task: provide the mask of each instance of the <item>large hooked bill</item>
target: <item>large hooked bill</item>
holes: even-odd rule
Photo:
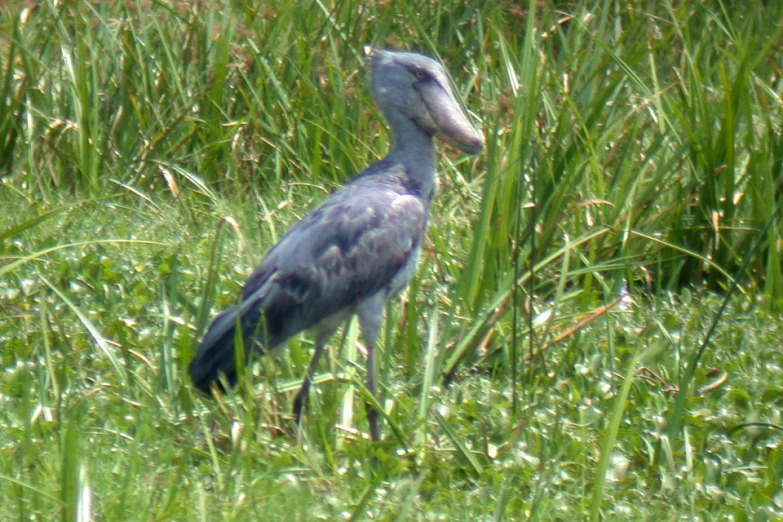
[[[477,155],[483,148],[483,135],[472,125],[465,110],[448,83],[441,85],[432,82],[424,84],[418,89],[428,109],[429,114],[435,125],[435,136],[471,155]]]

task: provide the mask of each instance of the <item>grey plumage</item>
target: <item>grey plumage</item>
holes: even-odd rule
[[[220,374],[233,386],[236,379],[234,345],[236,325],[240,325],[246,352],[254,348],[262,352],[276,348],[301,331],[310,330],[315,334],[316,349],[293,408],[298,421],[319,358],[326,343],[342,322],[357,313],[368,350],[368,392],[375,394],[374,367],[374,347],[386,301],[404,288],[414,273],[420,246],[426,231],[429,205],[433,195],[435,182],[434,135],[470,154],[476,154],[482,149],[483,137],[473,127],[452,90],[445,70],[435,60],[413,53],[371,50],[371,87],[375,100],[389,123],[394,137],[394,148],[385,158],[375,163],[327,199],[315,210],[293,226],[268,253],[244,285],[241,302],[215,317],[189,366],[194,386],[206,392],[219,383]],[[380,438],[376,411],[367,407],[373,440]]]

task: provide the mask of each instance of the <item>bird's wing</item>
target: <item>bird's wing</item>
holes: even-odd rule
[[[336,193],[317,209],[293,227],[267,255],[244,286],[242,307],[249,320],[255,314],[263,314],[265,334],[259,333],[266,345],[273,346],[335,314],[350,309],[381,290],[391,293],[399,291],[406,282],[397,277],[413,260],[426,228],[428,203],[417,194],[408,192],[398,185],[387,185],[368,178],[368,182],[351,184]]]

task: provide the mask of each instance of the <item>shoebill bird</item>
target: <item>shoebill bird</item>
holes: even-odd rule
[[[386,301],[403,290],[414,273],[428,221],[428,212],[435,188],[435,158],[433,138],[437,137],[471,155],[481,152],[484,137],[475,129],[451,86],[446,70],[437,62],[420,54],[370,49],[371,91],[391,130],[394,144],[388,155],[362,172],[295,225],[272,247],[244,285],[239,303],[214,317],[188,369],[195,387],[208,393],[236,383],[235,339],[241,336],[246,355],[255,350],[263,353],[281,346],[293,336],[307,329],[315,335],[315,351],[294,404],[294,415],[299,423],[315,370],[326,344],[339,326],[356,313],[367,348],[367,390],[376,397],[375,366],[375,346]],[[379,413],[370,405],[366,406],[372,440],[380,440]]]

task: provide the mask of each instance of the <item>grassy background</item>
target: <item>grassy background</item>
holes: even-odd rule
[[[4,8],[0,21],[0,152],[0,503],[8,519],[183,520],[352,520],[690,519],[783,520],[783,400],[781,219],[783,159],[783,3],[772,1],[679,1],[363,2],[329,2],[30,2]],[[328,193],[388,150],[389,137],[367,91],[363,45],[420,50],[442,58],[488,139],[486,152],[476,160],[445,150],[426,252],[410,293],[388,309],[381,360],[384,442],[376,446],[364,438],[363,361],[354,324],[334,340],[301,434],[289,418],[292,397],[309,359],[311,340],[296,338],[284,356],[259,362],[255,377],[218,404],[194,396],[184,372],[195,344],[214,311],[233,303],[244,278],[284,230]]]

